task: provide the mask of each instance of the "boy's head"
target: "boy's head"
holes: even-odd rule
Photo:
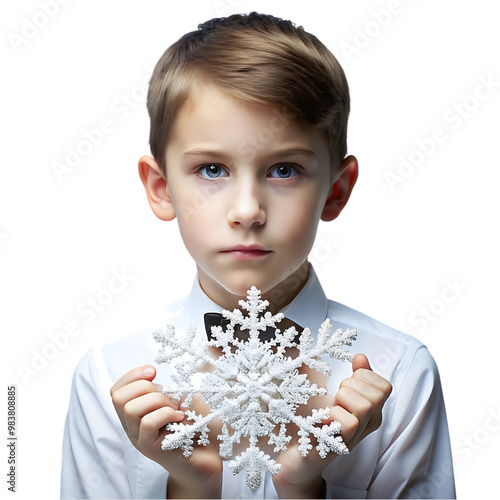
[[[200,88],[208,84],[219,91],[246,102],[268,105],[280,111],[284,109],[298,122],[319,128],[325,132],[329,145],[333,169],[337,168],[347,153],[346,136],[350,105],[348,84],[343,71],[335,57],[317,38],[291,22],[254,12],[247,15],[233,15],[227,18],[214,19],[199,25],[199,30],[187,34],[167,49],[157,64],[151,79],[148,96],[148,109],[151,121],[150,144],[153,156],[165,172],[165,152],[179,111]],[[268,138],[264,135],[257,140],[264,143]]]
[[[177,218],[184,243],[197,265],[200,284],[210,298],[227,309],[234,307],[250,286],[255,285],[277,310],[293,299],[307,279],[307,257],[312,247],[319,220],[333,220],[346,204],[357,177],[357,161],[352,155],[344,159],[349,98],[344,74],[334,58],[318,40],[289,22],[258,14],[209,21],[197,32],[188,34],[168,49],[157,65],[151,81],[148,102],[151,119],[151,147],[154,158],[144,156],[139,162],[139,170],[153,211],[162,221]]]

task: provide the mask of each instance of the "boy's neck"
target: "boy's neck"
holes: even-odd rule
[[[307,281],[309,274],[309,264],[307,259],[296,271],[286,278],[273,288],[261,295],[263,300],[268,300],[269,304],[267,310],[274,314],[278,313],[282,309],[293,301]],[[246,296],[239,296],[231,294],[220,285],[220,290],[213,291],[209,294],[200,280],[200,285],[205,294],[214,302],[225,310],[233,310],[239,307],[238,300],[246,300]],[[199,276],[202,272],[198,269]],[[252,284],[247,287],[250,288]]]

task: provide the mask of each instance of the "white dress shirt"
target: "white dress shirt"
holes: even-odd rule
[[[393,390],[383,409],[383,420],[379,429],[368,436],[347,455],[336,457],[323,473],[327,486],[327,495],[332,498],[455,498],[455,491],[448,428],[438,370],[426,347],[419,341],[354,310],[327,299],[311,265],[308,281],[291,304],[283,311],[289,319],[310,330],[314,336],[325,318],[331,318],[334,328],[355,329],[359,335],[349,351],[366,354],[373,370],[391,382]],[[134,367],[152,363],[159,346],[152,337],[152,332],[164,325],[89,351],[80,361],[75,371],[64,435],[61,489],[61,498],[165,498],[168,474],[161,466],[145,457],[131,444],[121,425],[112,403],[109,391],[115,381]],[[178,331],[195,323],[200,341],[205,340],[204,313],[223,311],[205,295],[196,280],[190,294],[168,308],[165,323],[173,324]],[[264,472],[260,487],[253,492],[246,484],[244,472],[234,476],[224,461],[222,498],[277,498],[270,473]],[[341,381],[353,374],[350,363],[330,359],[332,374],[328,381],[329,391],[335,395]],[[167,365],[156,365],[158,384],[166,379]]]

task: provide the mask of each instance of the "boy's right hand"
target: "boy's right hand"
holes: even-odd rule
[[[164,428],[168,423],[184,421],[185,415],[178,402],[159,391],[152,381],[156,375],[156,370],[150,364],[130,370],[114,384],[110,391],[113,403],[121,423],[132,444],[145,456],[161,465],[169,472],[168,489],[168,498],[220,498],[222,478],[222,463],[216,446],[212,443],[206,447],[196,447],[187,461],[179,449],[164,452],[161,448],[161,443],[166,433]]]

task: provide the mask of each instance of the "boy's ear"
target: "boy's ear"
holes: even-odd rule
[[[163,221],[168,221],[172,220],[176,217],[175,210],[169,192],[166,179],[164,177],[159,166],[153,158],[149,156],[142,156],[139,161],[138,166],[140,177],[145,189],[149,204],[156,216]]]
[[[341,162],[339,170],[341,173],[333,185],[331,193],[325,204],[321,217],[321,220],[326,221],[334,220],[339,215],[346,204],[350,196],[356,182],[358,175],[358,164],[357,159],[353,156],[348,156]]]

